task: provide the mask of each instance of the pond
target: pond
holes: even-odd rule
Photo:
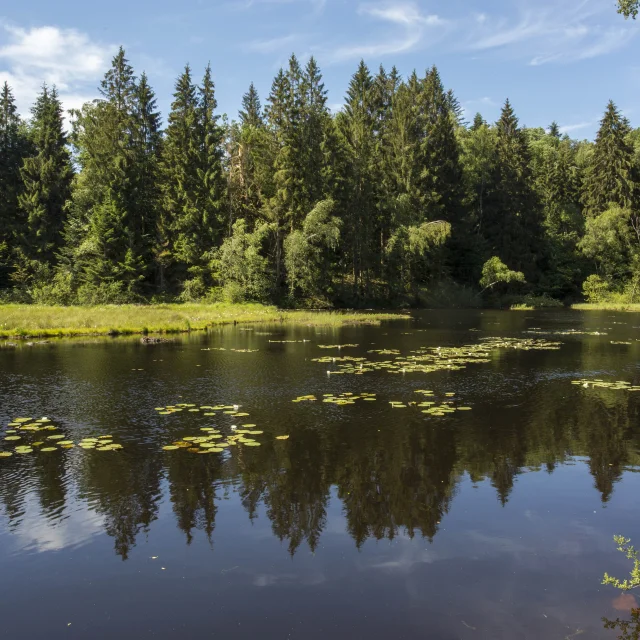
[[[614,533],[640,540],[640,396],[631,385],[640,384],[640,319],[634,313],[449,311],[417,313],[412,321],[338,328],[265,325],[227,327],[151,345],[136,339],[95,339],[28,344],[0,345],[0,539],[0,636],[13,639],[102,638],[394,638],[465,639],[616,638],[619,632],[605,629],[603,619],[629,618],[635,598],[600,584],[604,571],[623,577],[630,563],[615,550]]]

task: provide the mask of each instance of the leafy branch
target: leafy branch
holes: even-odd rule
[[[605,585],[611,585],[621,590],[626,591],[636,588],[640,586],[640,552],[630,545],[631,540],[619,535],[615,535],[614,540],[618,545],[617,550],[625,554],[627,558],[633,561],[633,568],[630,573],[630,579],[626,579],[622,581],[605,573],[602,584]]]

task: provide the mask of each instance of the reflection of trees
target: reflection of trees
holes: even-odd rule
[[[167,473],[169,482],[171,500],[178,527],[186,534],[188,545],[193,539],[193,530],[203,530],[211,543],[215,525],[215,519],[217,508],[215,504],[216,492],[216,483],[220,477],[219,460],[215,455],[184,455],[184,451],[180,454],[168,457]]]
[[[145,451],[136,454],[128,452],[107,453],[89,452],[83,458],[83,463],[79,468],[78,482],[81,496],[87,498],[91,507],[104,516],[106,533],[114,538],[116,553],[126,560],[131,549],[135,544],[137,535],[142,531],[148,531],[150,525],[157,517],[158,503],[160,496],[160,480],[162,469],[157,453]]]
[[[359,547],[368,539],[392,539],[400,532],[433,538],[450,507],[459,478],[465,473],[475,482],[490,481],[501,503],[506,505],[518,474],[529,469],[544,469],[549,473],[573,456],[584,456],[603,501],[609,500],[626,467],[639,464],[638,396],[609,390],[589,392],[555,382],[540,383],[531,389],[524,403],[511,411],[477,404],[474,411],[434,421],[406,408],[396,423],[379,429],[356,411],[327,413],[327,420],[292,431],[290,441],[275,441],[266,430],[262,446],[250,449],[235,446],[222,455],[197,456],[181,451],[169,454],[159,451],[160,442],[137,446],[129,444],[123,452],[112,454],[73,451],[60,455],[14,458],[0,464],[0,504],[12,527],[20,526],[28,493],[37,495],[41,510],[50,519],[61,516],[72,483],[90,508],[104,516],[106,532],[114,538],[116,552],[126,559],[139,534],[149,528],[157,516],[163,477],[166,481],[177,524],[189,543],[198,529],[213,539],[219,490],[237,490],[249,518],[255,518],[263,504],[275,536],[286,542],[292,555],[304,542],[314,551],[326,525],[328,505],[333,487],[342,503],[347,530]]]
[[[636,608],[631,611],[631,620],[622,620],[619,618],[615,620],[611,620],[607,618],[603,618],[604,628],[611,630],[620,630],[619,640],[640,640],[640,608]]]

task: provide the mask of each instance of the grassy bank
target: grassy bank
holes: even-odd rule
[[[640,304],[636,303],[583,303],[572,305],[572,309],[584,311],[604,311],[627,312],[640,312]]]
[[[259,323],[278,322],[317,325],[338,325],[360,323],[376,324],[382,321],[408,317],[399,314],[379,313],[290,311],[257,304],[169,304],[142,306],[135,305],[83,307],[61,307],[9,304],[0,306],[0,338],[77,336],[84,335],[125,335],[155,333],[178,333],[203,330],[211,326],[235,323]]]

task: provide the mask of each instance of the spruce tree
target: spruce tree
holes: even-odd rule
[[[461,185],[462,171],[459,159],[459,147],[455,132],[455,128],[450,109],[450,100],[445,92],[437,69],[433,66],[422,82],[422,89],[419,95],[419,124],[421,128],[419,132],[418,167],[418,185],[420,202],[425,220],[445,220],[455,224],[459,222],[461,215]]]
[[[101,99],[84,105],[83,110],[74,112],[72,139],[80,171],[70,207],[70,216],[65,231],[66,245],[63,257],[64,269],[88,286],[87,294],[92,301],[96,296],[104,301],[119,301],[126,298],[131,299],[144,291],[142,285],[149,269],[141,219],[145,216],[144,199],[140,200],[139,182],[140,158],[138,138],[138,89],[133,70],[126,57],[124,50],[120,48],[100,86]]]
[[[32,147],[31,155],[25,158],[20,172],[24,188],[18,199],[22,215],[24,216],[24,232],[20,240],[20,259],[24,261],[28,271],[32,272],[40,266],[52,266],[55,255],[60,246],[65,218],[65,207],[71,195],[71,184],[73,173],[64,125],[62,106],[55,87],[49,89],[45,84],[32,109],[32,117],[29,127],[29,131]]]
[[[242,101],[242,109],[239,113],[240,121],[242,125],[257,127],[260,127],[263,123],[262,110],[260,100],[256,89],[253,82],[252,82],[247,93],[244,94]]]
[[[338,114],[338,124],[348,150],[350,165],[350,196],[345,209],[344,231],[345,241],[345,256],[353,285],[353,293],[357,298],[370,292],[374,251],[379,245],[374,236],[377,214],[375,191],[373,176],[375,168],[377,103],[375,96],[374,81],[366,64],[362,60],[348,87],[344,110]]]
[[[610,203],[616,204],[623,208],[632,208],[637,201],[638,178],[635,174],[634,159],[634,149],[627,139],[631,129],[627,120],[620,113],[614,103],[610,100],[600,125],[591,159],[586,173],[583,194],[583,202],[587,216],[595,216],[605,211]]]
[[[7,82],[5,82],[0,93],[0,287],[7,286],[10,269],[11,257],[17,242],[24,230],[23,223],[23,217],[19,213],[18,200],[22,190],[20,171],[23,159],[29,151],[29,146],[23,123],[18,114],[13,93]]]
[[[543,245],[541,211],[533,188],[528,145],[523,131],[519,128],[518,121],[508,99],[502,110],[501,116],[496,125],[496,163],[492,179],[492,184],[486,198],[483,229],[489,248],[490,255],[499,256],[511,269],[524,272],[527,282],[536,282],[539,276],[539,269],[543,256]]]
[[[161,121],[155,94],[148,82],[147,75],[143,72],[136,88],[134,117],[133,140],[135,159],[135,170],[134,175],[137,213],[134,219],[134,232],[137,239],[139,253],[147,267],[155,266],[154,272],[150,267],[147,271],[147,276],[154,279],[147,284],[159,285],[159,271],[156,259],[159,242],[158,227],[160,220],[160,210],[161,186],[160,165],[162,145]]]
[[[162,288],[168,287],[177,291],[181,282],[185,280],[188,267],[198,255],[191,243],[194,233],[198,232],[199,215],[197,197],[197,176],[200,163],[200,150],[198,138],[198,110],[197,89],[192,80],[190,68],[188,64],[176,82],[163,148],[162,165],[162,183],[163,197],[162,218],[160,224],[161,245],[159,253],[160,280]]]

